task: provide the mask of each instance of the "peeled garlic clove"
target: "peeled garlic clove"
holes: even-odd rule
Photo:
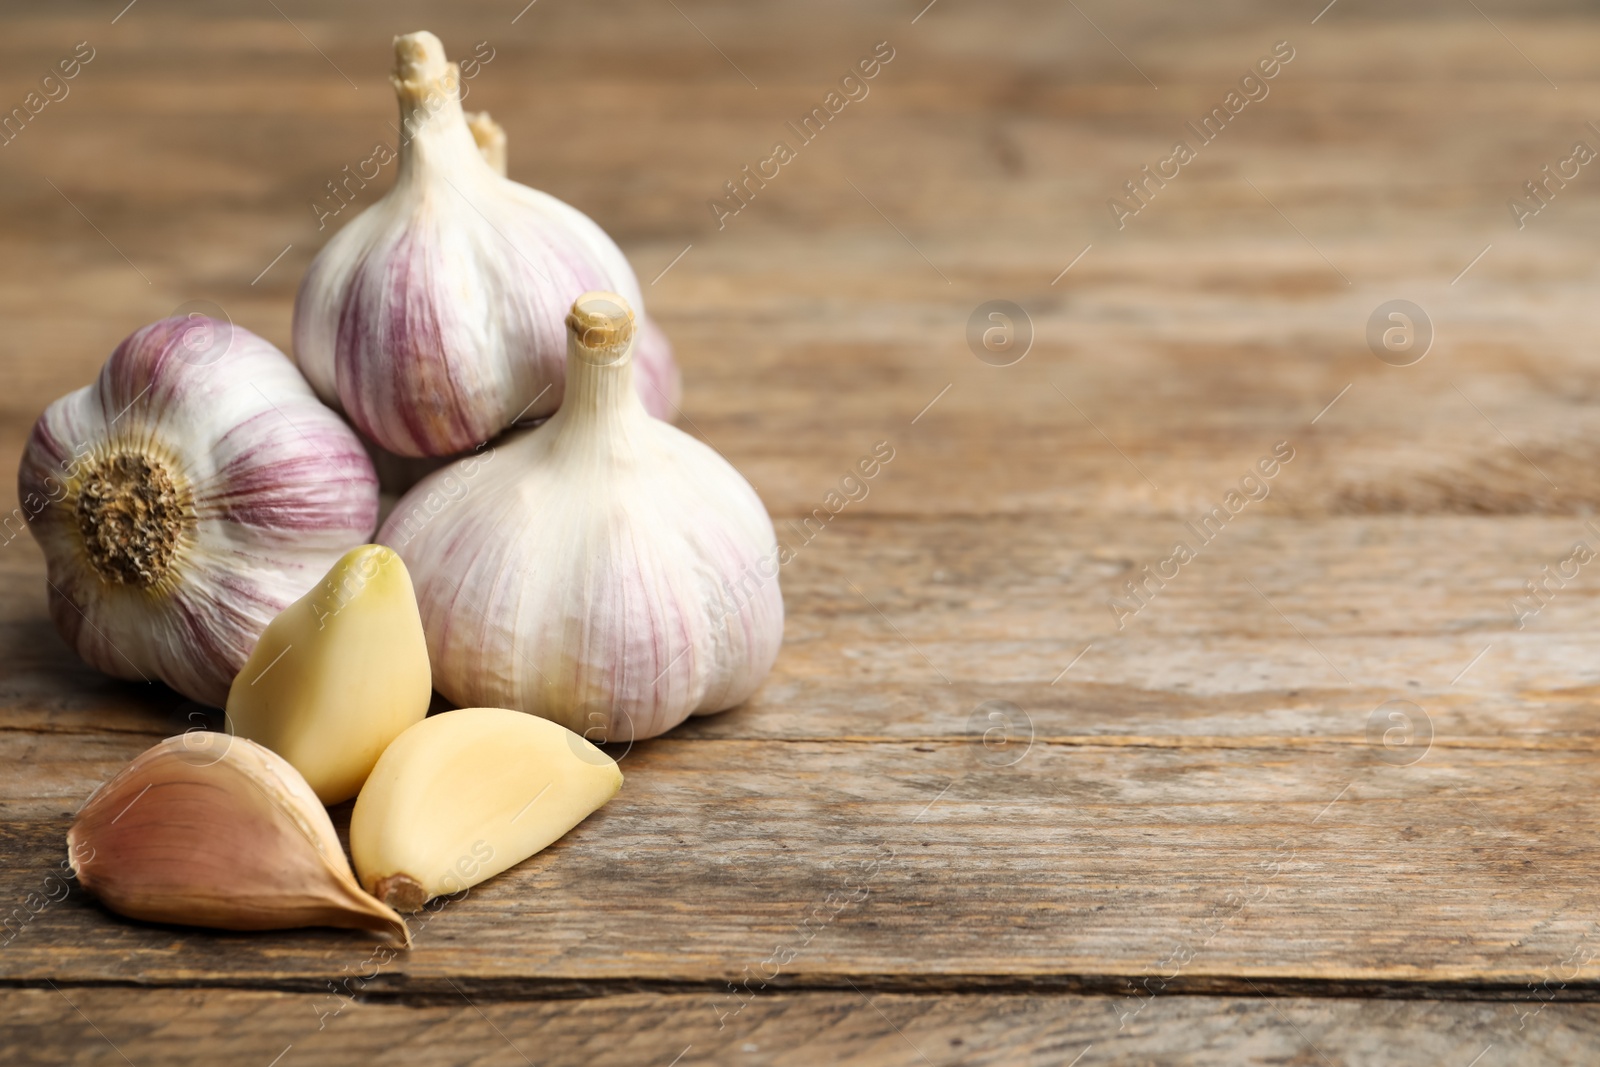
[[[433,716],[407,730],[385,751],[356,801],[350,828],[351,852],[363,886],[376,897],[402,910],[416,910],[434,896],[455,893],[492,877],[548,846],[604,804],[621,788],[622,776],[613,760],[583,738],[549,721],[501,708],[466,708]]]
[[[329,816],[302,777],[286,761],[251,741],[217,733],[193,731],[163,741],[137,757],[89,798],[67,834],[69,858],[80,884],[114,912],[140,920],[241,930],[331,926],[383,932],[410,944],[405,921],[391,908],[363,892],[355,880]]]
[[[461,454],[517,421],[549,415],[560,405],[565,381],[562,317],[573,298],[588,289],[617,289],[638,306],[642,297],[635,276],[617,245],[587,216],[553,197],[507,180],[482,156],[460,106],[458,67],[446,62],[439,38],[425,31],[396,38],[394,83],[401,107],[402,135],[396,183],[390,191],[332,238],[310,267],[297,296],[294,321],[295,357],[320,396],[342,409],[362,432],[390,452],[408,456]],[[638,386],[648,409],[664,418],[673,411],[680,387],[668,344],[652,326],[641,343]]]
[[[554,720],[594,741],[659,735],[693,713],[729,709],[749,697],[770,669],[782,640],[783,606],[776,575],[782,560],[770,519],[751,486],[715,450],[645,413],[632,387],[633,319],[620,295],[590,292],[578,300],[570,317],[569,395],[550,422],[496,447],[492,462],[472,456],[426,478],[401,500],[378,536],[404,558],[415,580],[437,689],[456,704],[510,707]]]
[[[484,159],[499,176],[505,177],[507,173],[507,136],[505,130],[486,112],[466,112],[467,122],[475,143]]]
[[[232,687],[226,708],[229,731],[268,747],[299,770],[323,804],[336,804],[355,796],[385,748],[407,728],[424,719],[431,701],[432,687],[426,646],[411,581],[403,562],[391,549],[369,544],[346,553],[319,584],[270,623]]]
[[[53,402],[40,418],[24,451],[17,480],[21,509],[47,559],[51,616],[64,639],[93,667],[119,678],[162,681],[196,701],[221,707],[231,682],[268,622],[316,581],[343,552],[367,540],[377,522],[377,485],[373,467],[356,435],[314,395],[293,364],[268,342],[230,323],[194,316],[164,319],[134,332],[114,350],[94,384]]]

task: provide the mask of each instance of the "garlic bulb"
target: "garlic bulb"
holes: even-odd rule
[[[172,318],[141,328],[116,347],[94,384],[53,402],[38,421],[24,451],[18,477],[19,497],[47,561],[51,615],[63,637],[91,666],[121,679],[159,679],[196,701],[220,707],[260,633],[276,614],[310,588],[344,551],[367,540],[377,520],[377,484],[371,463],[354,433],[317,399],[291,362],[270,343],[236,326],[203,317]]]
[[[409,942],[405,921],[392,909],[360,890],[328,815],[303,778],[283,759],[251,741],[216,733],[193,731],[164,740],[134,759],[93,794],[76,817],[67,836],[69,858],[80,884],[114,912],[136,919],[239,930],[281,929],[316,925],[372,930]]]
[[[365,545],[348,552],[311,591],[284,610],[268,625],[232,686],[226,706],[228,731],[268,747],[300,771],[323,804],[336,804],[356,796],[381,754],[395,738],[425,717],[431,702],[432,690],[426,646],[410,579],[398,555],[381,545]]]
[[[615,795],[624,780],[615,762],[588,741],[554,723],[514,711],[497,708],[465,708],[433,716],[405,731],[385,750],[356,801],[350,824],[351,853],[362,885],[377,898],[401,910],[414,911],[434,896],[460,892],[525,860],[562,836]]]
[[[569,397],[550,421],[497,447],[493,459],[472,456],[427,477],[400,501],[378,537],[403,557],[416,584],[437,689],[457,705],[499,706],[542,715],[594,741],[659,735],[691,714],[724,710],[747,699],[771,667],[781,641],[783,609],[776,576],[780,560],[772,524],[754,490],[715,450],[645,413],[632,386],[633,319],[620,295],[589,292],[575,303],[569,324]]]
[[[404,126],[396,183],[385,196],[342,229],[317,256],[298,290],[294,319],[295,357],[315,389],[378,445],[401,456],[444,455],[466,451],[518,420],[548,415],[560,405],[564,390],[562,317],[571,300],[588,289],[617,289],[638,305],[639,286],[622,252],[592,220],[558,199],[500,177],[479,151],[459,103],[459,72],[433,34],[422,32],[396,38],[395,85]],[[678,391],[677,373],[663,334],[645,322],[640,345],[638,386],[647,409],[664,418],[674,409]]]

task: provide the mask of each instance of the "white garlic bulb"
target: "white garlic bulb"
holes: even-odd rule
[[[458,705],[498,706],[538,714],[596,742],[655,736],[691,715],[733,708],[754,692],[775,659],[782,638],[783,606],[777,580],[780,555],[771,521],[751,486],[713,449],[647,414],[633,387],[633,318],[621,296],[591,292],[579,298],[569,319],[568,396],[550,422],[427,477],[402,499],[379,536],[404,559],[415,583],[437,689]]]
[[[564,397],[564,314],[574,297],[593,288],[618,290],[637,306],[641,299],[637,280],[619,248],[593,221],[565,202],[502,177],[480,151],[459,103],[459,71],[431,32],[396,37],[395,85],[403,126],[396,184],[385,196],[342,229],[315,258],[298,291],[294,320],[295,357],[318,394],[378,445],[401,456],[444,455],[468,451],[516,421],[550,415]],[[673,412],[680,384],[666,338],[641,315],[638,385],[646,408],[662,418]]]
[[[355,434],[318,400],[289,359],[267,341],[227,323],[193,315],[162,320],[132,333],[112,353],[95,383],[52,403],[38,421],[24,451],[18,477],[19,498],[47,562],[51,616],[66,642],[91,666],[121,679],[159,679],[194,700],[222,707],[233,679],[271,618],[310,589],[345,551],[366,541],[377,520],[377,485],[373,467]]]

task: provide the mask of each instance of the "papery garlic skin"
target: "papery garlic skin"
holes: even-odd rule
[[[459,104],[459,72],[434,35],[424,32],[397,37],[395,83],[404,127],[395,187],[333,237],[308,269],[297,296],[294,320],[295,358],[318,393],[382,448],[403,456],[459,454],[493,437],[512,422],[551,414],[565,395],[563,315],[573,298],[589,289],[616,289],[639,305],[641,291],[624,255],[598,225],[569,204],[501,177],[481,154]],[[669,347],[660,331],[649,325],[640,344],[638,386],[647,409],[664,418],[674,412],[680,386]]]
[[[616,762],[585,739],[547,720],[500,708],[465,708],[436,715],[410,728],[385,750],[356,801],[350,824],[351,853],[362,885],[375,897],[401,910],[416,910],[432,897],[460,892],[521,862],[560,838],[615,795],[624,781]]]
[[[270,622],[233,684],[226,707],[228,732],[256,741],[283,757],[302,774],[323,804],[336,804],[356,796],[385,748],[399,735],[426,716],[433,695],[428,655],[411,581],[402,561],[390,548],[366,544],[345,554],[319,583]]]
[[[367,540],[377,520],[377,484],[372,465],[355,434],[316,398],[292,363],[270,343],[236,326],[200,317],[162,319],[131,334],[113,352],[94,384],[53,402],[35,425],[17,474],[19,498],[46,559],[51,617],[65,640],[90,665],[117,678],[160,680],[196,701],[220,707],[261,631],[277,613],[308,590],[344,551]]]
[[[329,816],[303,778],[283,758],[247,740],[205,731],[192,731],[161,742],[142,753],[96,791],[79,811],[67,836],[69,861],[80,884],[114,912],[136,919],[239,930],[284,929],[305,926],[335,926],[381,932],[410,943],[405,921],[390,908],[364,892],[355,880]]]
[[[491,455],[470,457],[427,477],[400,501],[377,538],[401,554],[415,581],[437,689],[456,704],[509,707],[551,719],[594,741],[614,741],[658,735],[691,715],[732,708],[753,693],[771,667],[782,639],[783,606],[777,580],[779,553],[771,521],[751,486],[715,450],[645,413],[631,384],[632,323],[620,295],[585,294],[570,317],[569,397],[550,422],[496,447]]]

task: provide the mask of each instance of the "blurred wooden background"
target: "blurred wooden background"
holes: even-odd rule
[[[321,233],[310,203],[391,133],[390,37],[428,27],[459,57],[491,48],[467,98],[509,129],[511,176],[578,205],[623,245],[684,366],[686,422],[749,476],[781,524],[807,515],[880,440],[895,459],[781,574],[790,620],[777,670],[754,702],[628,751],[623,794],[556,847],[429,917],[408,957],[374,968],[369,943],[332,931],[237,937],[121,922],[77,892],[34,912],[73,813],[94,786],[194,710],[168,691],[94,677],[61,645],[45,616],[41,555],[25,535],[0,551],[0,921],[0,1047],[5,1063],[891,1064],[1527,1064],[1593,1062],[1600,1039],[1600,908],[1593,897],[1600,834],[1595,579],[1585,568],[1519,628],[1511,602],[1583,540],[1596,549],[1600,168],[1584,165],[1521,230],[1506,203],[1583,143],[1600,150],[1599,14],[1592,3],[1175,2],[740,4],[695,0],[421,3],[117,1],[0,7],[0,111],[9,111],[84,40],[95,57],[0,153],[0,466],[13,470],[28,428],[50,399],[87,383],[120,337],[194,300],[286,347],[297,279],[331,232],[388,187],[392,167]],[[706,204],[883,41],[895,57],[816,140],[720,230]],[[1282,40],[1295,54],[1269,87],[1119,230],[1106,206]],[[1270,487],[1123,627],[1108,604],[1281,441],[1294,450]],[[1395,298],[1421,305],[1436,337],[1420,363],[1392,367],[1368,350],[1368,317]],[[1020,363],[993,367],[968,348],[969,317],[991,299],[1023,307],[1033,342]],[[1008,745],[996,747],[987,701],[1010,701]],[[1412,730],[1382,743],[1398,708]]]

